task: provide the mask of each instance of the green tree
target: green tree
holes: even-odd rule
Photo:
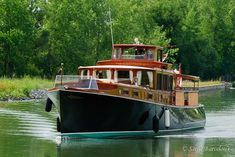
[[[66,71],[69,73],[74,73],[79,65],[94,64],[96,60],[102,58],[102,51],[106,51],[105,47],[108,47],[103,43],[107,43],[107,39],[105,34],[109,33],[108,29],[107,20],[107,11],[106,2],[102,1],[91,1],[87,2],[83,0],[72,2],[64,0],[59,3],[56,1],[51,1],[49,8],[48,18],[45,25],[44,31],[47,30],[49,37],[48,45],[47,54],[54,57],[55,61],[55,66],[59,66],[61,62],[65,63]],[[109,47],[111,48],[111,43]]]
[[[234,60],[234,48],[231,43],[233,43],[234,39],[234,1],[232,0],[216,1],[212,0],[206,1],[201,0],[197,1],[192,0],[188,1],[176,0],[178,1],[169,0],[165,1],[161,0],[156,2],[153,11],[153,17],[155,20],[156,24],[162,26],[167,33],[167,37],[172,39],[170,44],[176,45],[179,49],[179,55],[177,59],[177,62],[182,64],[184,72],[201,76],[204,79],[218,78],[219,76],[228,74],[233,75],[234,73],[234,65],[232,60]]]
[[[1,0],[0,5],[0,75],[11,76],[37,75],[51,77],[55,75],[62,61],[65,65],[65,72],[75,74],[78,66],[95,64],[96,60],[109,59],[111,55],[111,44],[110,27],[109,10],[111,10],[114,43],[134,43],[133,39],[137,37],[141,43],[163,46],[169,55],[167,62],[176,63],[182,63],[182,68],[185,73],[198,75],[204,79],[217,78],[221,76],[226,76],[230,77],[235,75],[235,6],[234,0],[226,0],[220,1],[210,0],[206,1],[200,0],[196,1],[192,0],[185,1],[181,0],[121,0],[92,0],[88,1],[84,0],[78,0],[74,1],[64,0],[57,1],[53,0],[13,0]],[[170,45],[175,45],[178,49],[169,49]]]
[[[28,8],[29,4],[27,0],[22,1],[10,0],[4,0],[0,2],[0,15],[1,13],[0,22],[0,54],[1,58],[0,65],[2,70],[0,72],[1,75],[10,76],[12,77],[13,75],[22,76],[27,70],[29,63],[30,58],[32,55],[32,48],[34,36],[34,19],[32,18],[30,10]]]

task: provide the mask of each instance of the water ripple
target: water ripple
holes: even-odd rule
[[[3,131],[8,134],[13,135],[33,136],[39,138],[43,138],[51,140],[54,140],[57,134],[56,132],[55,125],[55,121],[43,116],[36,113],[30,113],[27,111],[19,111],[11,109],[4,108],[0,108],[0,114],[1,120],[8,124],[8,131],[6,132],[6,129],[1,130]],[[17,123],[15,124],[13,119],[17,119]]]

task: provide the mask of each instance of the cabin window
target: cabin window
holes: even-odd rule
[[[168,86],[167,90],[169,90],[169,91],[173,90],[173,76],[168,76]]]
[[[162,51],[160,50],[161,51],[157,51],[157,61],[161,61],[162,59]]]
[[[96,72],[96,78],[103,79],[111,79],[111,71],[109,70],[96,70],[95,74]]]
[[[84,69],[82,70],[81,71],[81,77],[84,77],[89,76],[89,70],[88,69]]]
[[[162,74],[157,74],[157,90],[162,90]]]
[[[79,88],[88,89],[94,89],[98,90],[97,82],[95,80],[91,79],[84,79],[80,80],[77,87]]]
[[[152,50],[148,50],[147,53],[147,59],[149,60],[153,60],[153,54]]]
[[[135,54],[135,59],[144,59],[146,54],[146,53],[145,49],[136,49]]]
[[[130,78],[129,75],[129,71],[118,71],[118,78],[121,79],[129,79]]]
[[[123,49],[122,54],[122,59],[135,59],[135,49],[131,48],[129,49]]]
[[[162,81],[163,83],[162,90],[167,90],[168,83],[167,85],[168,82],[167,79],[168,81],[168,76],[167,75],[163,75],[163,80]]]
[[[119,83],[121,80],[121,82],[124,81],[129,81],[130,79],[129,71],[119,71],[117,72],[118,78]]]
[[[157,88],[158,90],[162,90],[171,91],[173,87],[173,76],[162,74],[157,74]]]
[[[151,87],[152,89],[153,87],[153,72],[151,71],[138,71],[137,73],[138,85],[144,86],[148,86],[147,85]]]
[[[131,84],[131,80],[133,80],[133,72],[132,71],[122,70],[118,70],[114,72],[114,76],[115,82],[119,82],[129,84]]]
[[[121,53],[121,48],[116,48],[118,49],[114,49],[113,55],[113,59],[120,59]]]

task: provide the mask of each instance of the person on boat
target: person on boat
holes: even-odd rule
[[[136,86],[138,86],[138,79],[139,78],[135,77],[133,79],[133,84]]]
[[[136,49],[135,52],[136,59],[144,59],[144,57],[146,53],[145,54],[145,49]]]
[[[103,78],[103,76],[102,71],[98,71],[97,76],[96,74],[96,78]]]

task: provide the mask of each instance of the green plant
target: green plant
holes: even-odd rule
[[[235,81],[232,82],[232,87],[234,87],[235,89]]]
[[[28,76],[27,76],[23,78],[11,78],[13,79],[7,78],[0,78],[0,99],[9,99],[7,98],[14,99],[18,99],[22,98],[29,97],[30,94],[32,90],[40,89],[44,89],[52,87],[53,83],[53,81],[45,79],[37,78],[32,78]]]

